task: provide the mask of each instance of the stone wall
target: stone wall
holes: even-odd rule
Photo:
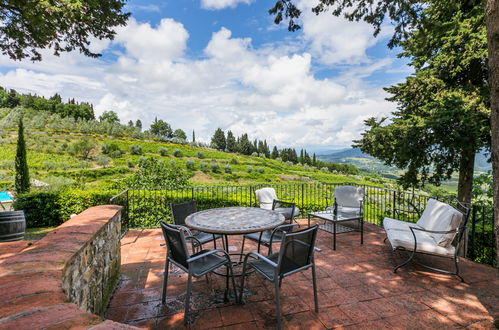
[[[88,209],[55,229],[40,240],[32,244],[25,242],[16,242],[16,244],[0,243],[0,329],[78,328],[107,329],[129,329],[133,327],[107,320],[90,312],[100,313],[105,308],[119,273],[120,261],[120,217],[121,207],[113,205],[104,205]]]
[[[86,311],[97,314],[102,314],[110,298],[119,275],[121,262],[120,253],[121,217],[121,213],[118,212],[88,241],[81,248],[66,265],[63,272],[62,285],[64,291],[70,300]],[[88,218],[91,210],[87,210],[84,216]]]

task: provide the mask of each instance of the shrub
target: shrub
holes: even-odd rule
[[[195,170],[195,165],[194,161],[191,160],[187,160],[185,164],[187,169],[190,170]]]
[[[120,157],[122,153],[121,149],[119,148],[118,144],[114,143],[110,142],[112,143],[104,143],[101,148],[102,153],[110,156],[114,158],[116,158],[111,155],[117,155],[117,157]]]
[[[201,162],[199,166],[201,171],[206,172],[208,172],[208,164],[205,162]]]
[[[328,173],[329,171],[330,170],[326,167],[322,167],[320,170],[325,173]]]
[[[145,166],[148,160],[148,158],[146,157],[140,157],[138,161],[137,166],[141,167]]]
[[[248,173],[252,173],[253,171],[253,167],[249,166],[246,168],[246,170]]]
[[[97,165],[104,167],[106,167],[111,162],[111,158],[110,157],[102,156],[97,156],[95,160],[96,160]]]
[[[232,158],[230,162],[231,164],[236,165],[238,164],[238,160],[236,158]]]
[[[285,162],[286,166],[290,166],[288,167],[293,166],[293,163],[291,161],[287,161]]]
[[[121,150],[115,150],[111,152],[110,151],[109,156],[112,158],[118,158],[122,156],[122,154]]]
[[[265,171],[265,169],[261,167],[260,167],[256,169],[260,174],[263,174]]]
[[[20,195],[14,203],[15,210],[24,210],[28,227],[56,226],[70,219],[71,214],[77,214],[90,207],[109,203],[109,200],[117,191],[92,191],[66,190],[61,192],[36,192]]]
[[[227,163],[224,167],[224,172],[229,174],[232,173],[232,167],[228,164]]]
[[[303,166],[304,171],[305,170],[306,171],[310,171],[310,166],[306,164]]]
[[[210,165],[211,171],[215,173],[219,173],[220,171],[220,167],[218,163],[216,162],[212,162]]]
[[[167,166],[164,161],[159,161],[153,157],[149,157],[139,166],[139,170],[132,175],[123,179],[120,183],[124,188],[148,188],[171,187],[175,187],[186,186],[188,178],[188,174],[179,168]]]
[[[281,162],[282,162],[282,158],[280,157],[278,157],[274,160]]]
[[[198,157],[196,158],[202,159],[206,158],[205,157],[204,153],[201,151],[197,151],[196,156]]]
[[[79,158],[87,159],[94,148],[95,147],[94,142],[88,139],[85,139],[77,141],[71,145],[69,149],[69,153],[74,156],[81,157]]]
[[[135,144],[130,146],[130,151],[132,155],[141,155],[142,153],[142,147],[139,145]]]
[[[173,159],[172,158],[169,162],[169,166],[171,167],[175,167],[176,165],[176,161]]]
[[[135,166],[134,162],[131,160],[127,160],[127,166],[130,168],[134,168]]]
[[[254,152],[250,155],[253,157],[257,157],[260,155],[256,152]]]
[[[165,156],[167,156],[168,152],[168,150],[166,148],[162,147],[161,146],[158,150],[160,155],[164,157]]]
[[[49,171],[50,170],[54,170],[56,167],[56,163],[52,161],[48,161],[44,162],[43,166],[45,170]]]
[[[182,157],[182,150],[178,149],[176,149],[173,151],[173,155],[176,157]]]

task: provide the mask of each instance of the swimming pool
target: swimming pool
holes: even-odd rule
[[[13,200],[12,196],[7,192],[5,191],[0,191],[0,203],[8,202],[12,202]]]

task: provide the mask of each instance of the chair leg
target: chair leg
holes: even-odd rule
[[[244,284],[246,273],[246,263],[244,263],[241,275],[241,286],[239,296],[239,302],[242,303],[243,303],[243,298]]]
[[[190,306],[190,298],[192,287],[192,275],[190,272],[188,276],[187,289],[185,304],[184,319],[184,324],[187,324],[189,319],[188,317]]]
[[[315,264],[313,264],[312,269],[312,276],[313,286],[314,296],[315,312],[317,313],[319,312],[318,303],[317,287],[316,278],[316,273]]]
[[[389,237],[385,237],[383,241],[384,244],[388,238]]]
[[[237,295],[237,290],[234,277],[233,268],[231,263],[229,263],[228,269],[229,267],[230,277],[231,279],[234,292],[234,297],[237,303],[239,303],[238,294]]]
[[[169,268],[169,260],[170,259],[166,258],[164,274],[163,286],[162,291],[162,303],[165,304],[166,300],[166,294],[168,282]]]
[[[455,275],[460,278],[461,282],[465,282],[463,277],[460,275],[459,274],[459,269],[457,257],[455,255],[454,259],[455,271]]]
[[[398,269],[406,265],[410,262],[411,262],[415,255],[415,251],[412,251],[410,256],[407,260],[400,264],[396,266],[393,270],[394,273],[396,273]]]
[[[213,235],[214,249],[217,249],[216,239],[217,241],[217,239],[215,235]]]
[[[245,237],[243,234],[243,241],[242,239],[241,249],[239,262],[243,261],[242,260],[243,255],[244,253]]]
[[[227,264],[226,269],[226,278],[225,276],[226,282],[226,286],[224,294],[224,302],[226,303],[228,302],[229,284],[229,267]]]
[[[276,310],[277,328],[278,330],[282,329],[281,319],[280,292],[279,283],[280,281],[276,279],[274,279],[275,292]]]

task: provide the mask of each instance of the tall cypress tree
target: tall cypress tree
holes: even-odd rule
[[[24,131],[22,119],[19,119],[18,132],[17,148],[15,162],[15,169],[16,173],[15,178],[15,188],[18,195],[24,193],[29,192],[30,185],[29,180],[29,175],[26,154],[26,150],[24,136]]]

